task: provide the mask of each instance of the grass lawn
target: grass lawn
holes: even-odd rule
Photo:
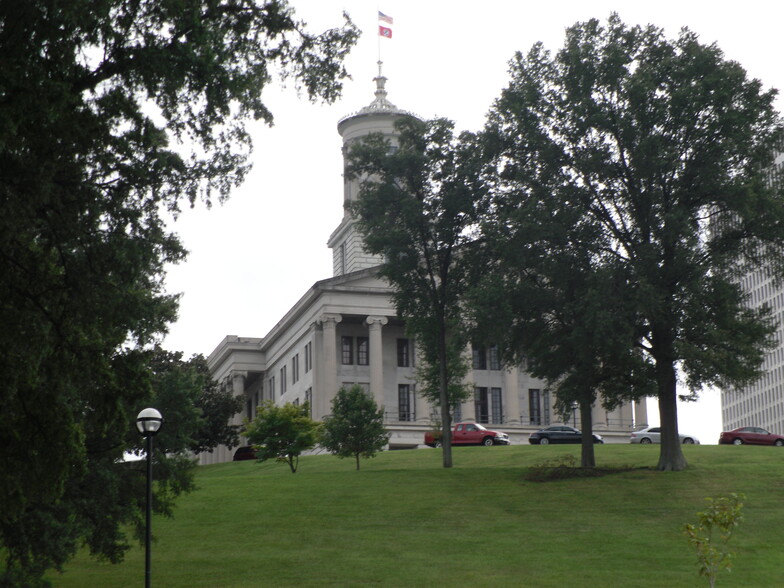
[[[299,472],[291,474],[286,464],[243,462],[201,467],[196,475],[200,490],[180,499],[173,519],[153,518],[152,585],[166,588],[316,586],[465,586],[666,588],[708,586],[697,574],[696,557],[680,530],[685,522],[697,522],[696,513],[705,506],[705,499],[742,491],[746,496],[745,517],[731,543],[736,555],[732,572],[719,577],[718,587],[784,587],[784,449],[772,447],[684,446],[690,467],[681,473],[657,473],[658,446],[596,445],[598,466],[633,466],[630,470],[597,478],[579,478],[540,483],[524,481],[525,468],[565,454],[579,455],[579,446],[514,446],[455,448],[453,469],[443,470],[439,449],[386,452],[354,469],[354,462],[325,455],[301,458]],[[122,587],[144,585],[144,549],[136,546],[119,566],[97,562],[82,554],[63,573],[49,575],[55,587]]]

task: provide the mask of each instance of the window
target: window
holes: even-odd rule
[[[400,384],[398,387],[398,415],[399,421],[404,421],[406,422],[414,420],[414,414],[412,410],[411,386],[408,384]]]
[[[341,336],[341,342],[342,364],[345,365],[353,365],[353,337]]]
[[[308,388],[305,392],[305,401],[308,405],[309,409],[309,417],[313,418],[313,413],[312,392],[312,388]]]
[[[312,368],[312,342],[308,342],[304,348],[304,353],[305,373],[308,373]]]
[[[346,244],[342,243],[339,248],[339,275],[346,273]]]
[[[410,367],[410,354],[409,339],[397,339],[397,363],[398,367]]]
[[[541,410],[541,406],[540,389],[529,389],[529,412],[530,424],[535,425],[542,425]]]
[[[369,365],[369,341],[368,337],[357,337],[357,365]]]
[[[478,370],[487,370],[487,356],[485,347],[477,344],[472,344],[472,365],[473,369]]]
[[[280,389],[281,395],[285,394],[287,387],[287,366],[280,367]]]
[[[454,406],[453,415],[453,422],[459,422],[463,420],[462,417],[462,405],[458,404],[455,408]]]
[[[494,345],[488,349],[489,355],[489,370],[500,370],[501,368],[498,346]]]
[[[296,383],[299,379],[299,354],[295,354],[292,360],[292,384]]]
[[[268,379],[268,385],[269,399],[273,401],[275,400],[275,376],[272,376],[272,377]]]
[[[499,424],[503,423],[503,416],[502,393],[501,388],[495,388],[491,388],[491,423],[495,424]]]
[[[476,420],[481,423],[489,423],[488,406],[488,396],[486,387],[477,387],[475,390],[474,397]]]

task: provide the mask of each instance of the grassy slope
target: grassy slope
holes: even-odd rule
[[[596,447],[598,465],[633,465],[636,469],[599,478],[565,480],[540,484],[522,480],[524,468],[566,453],[579,455],[579,447],[529,446],[460,448],[455,451],[455,468],[443,470],[439,450],[387,452],[363,464],[357,473],[352,462],[325,455],[301,458],[299,472],[292,475],[284,464],[244,462],[202,467],[197,477],[201,490],[180,500],[173,519],[153,519],[152,583],[165,588],[291,586],[438,586],[443,585],[560,587],[687,587],[707,585],[697,574],[694,554],[680,531],[684,522],[694,522],[706,499],[740,491],[746,494],[745,518],[732,542],[736,556],[733,571],[720,577],[719,586],[784,586],[784,449],[763,447],[684,446],[691,467],[680,473],[661,473],[647,469],[658,461],[657,446],[605,445]],[[80,557],[52,580],[57,587],[124,587],[142,584],[144,575],[144,549],[134,548],[119,567]]]

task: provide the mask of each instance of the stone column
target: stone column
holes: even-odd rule
[[[647,406],[647,402],[645,398],[634,402],[634,419],[636,427],[640,427],[648,424]]]
[[[341,322],[342,318],[340,314],[327,313],[318,318],[322,328],[321,353],[314,353],[314,360],[320,369],[319,378],[322,388],[317,392],[314,387],[314,419],[319,420],[331,412],[331,402],[338,390],[337,336],[336,331],[337,324]]]
[[[242,371],[232,370],[229,375],[233,397],[239,397],[243,398],[243,402],[241,412],[236,414],[232,417],[231,424],[236,425],[242,425],[245,414],[246,407],[245,398],[245,383],[247,375],[247,371]],[[220,446],[221,455],[217,456],[219,462],[231,461],[233,458],[232,451],[225,446]],[[247,441],[243,438],[242,442]]]
[[[504,376],[504,403],[503,410],[506,424],[520,424],[520,420],[519,381],[519,369],[516,365],[506,369]]]
[[[368,316],[365,321],[369,331],[369,354],[370,376],[370,392],[379,408],[383,408],[385,404],[384,382],[383,371],[383,352],[382,327],[388,323],[387,317],[381,316]]]
[[[476,422],[475,392],[474,375],[473,369],[470,369],[466,374],[463,381],[465,385],[470,386],[471,392],[465,402],[461,403],[462,420],[465,421]],[[473,365],[473,355],[471,345],[468,345],[462,354],[464,355],[463,359],[471,366]]]

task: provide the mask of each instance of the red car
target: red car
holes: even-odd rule
[[[738,445],[747,444],[784,446],[784,436],[773,434],[763,428],[755,427],[743,427],[727,432],[721,432],[719,440],[719,444],[731,444]]]
[[[452,430],[452,445],[483,445],[487,446],[498,445],[510,445],[508,434],[487,429],[478,423],[457,423]],[[434,447],[441,447],[440,435],[428,431],[425,435],[424,443],[429,446]]]

